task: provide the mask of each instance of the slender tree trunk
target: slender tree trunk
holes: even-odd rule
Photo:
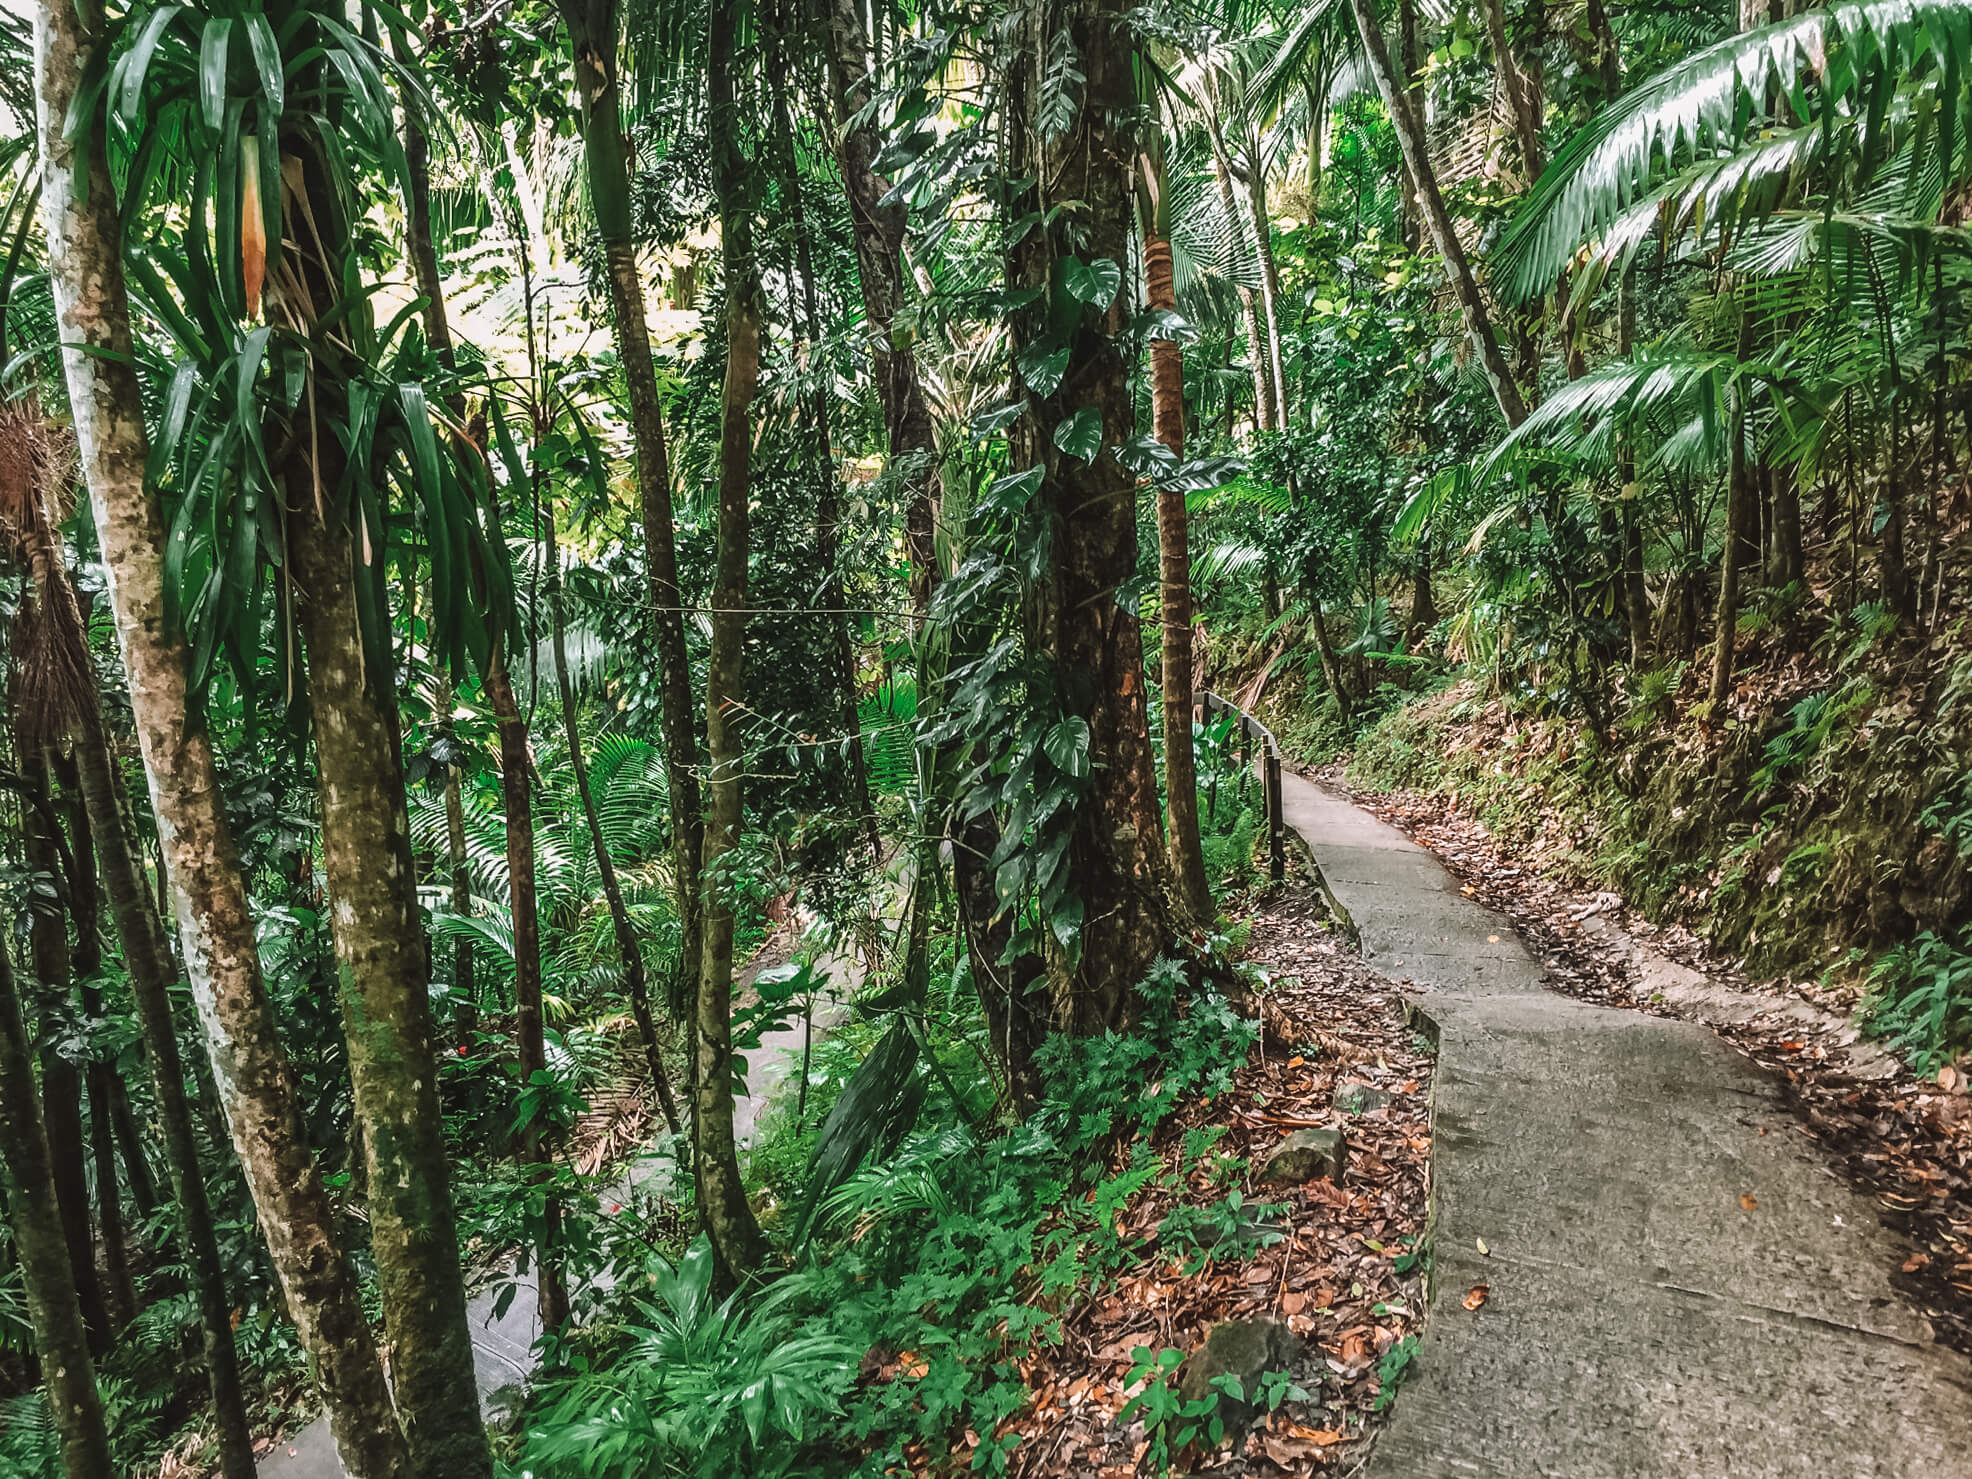
[[[1483,0],[1482,6],[1502,89],[1506,93],[1520,155],[1525,186],[1530,189],[1543,171],[1545,160],[1541,126],[1542,107],[1533,77],[1521,67],[1507,30],[1504,0]]]
[[[1279,428],[1278,408],[1274,396],[1272,372],[1256,292],[1242,283],[1236,284],[1254,380],[1256,430],[1267,431]],[[1237,239],[1243,240],[1247,232],[1235,193],[1231,167],[1215,102],[1209,99],[1203,112],[1214,160],[1215,176],[1222,207]]]
[[[62,1462],[67,1479],[108,1479],[113,1469],[103,1410],[95,1382],[87,1331],[77,1298],[71,1264],[58,1212],[52,1161],[35,1094],[33,1064],[12,969],[0,939],[0,1170],[5,1176],[6,1201],[38,1355],[61,1442]]]
[[[38,116],[49,265],[82,476],[90,492],[143,756],[169,869],[190,980],[238,1149],[303,1347],[312,1358],[344,1469],[354,1479],[409,1479],[406,1451],[356,1285],[334,1239],[331,1209],[302,1130],[293,1086],[259,970],[253,921],[225,817],[209,736],[192,722],[185,641],[168,611],[163,566],[166,532],[157,496],[144,475],[148,452],[120,254],[121,229],[102,143],[105,122],[99,109],[83,109],[86,127],[80,134],[66,126],[85,63],[105,33],[100,5],[42,2],[34,14]]]
[[[499,734],[514,950],[517,1056],[522,1085],[533,1083],[537,1074],[547,1074],[543,1012],[543,987],[532,819],[532,764],[526,727],[503,656],[491,665],[484,684]],[[546,1198],[536,1246],[536,1283],[542,1330],[559,1332],[569,1316],[569,1299],[561,1267],[561,1204],[551,1192]],[[521,1156],[544,1181],[552,1172],[552,1144],[538,1123],[532,1123],[523,1131]]]
[[[1186,495],[1179,487],[1161,487],[1156,494],[1160,581],[1160,671],[1163,707],[1167,841],[1177,896],[1197,919],[1210,921],[1214,911],[1201,847],[1193,737],[1192,610]],[[1150,343],[1153,436],[1181,460],[1184,453],[1184,393],[1182,351],[1175,338],[1155,338]],[[1145,179],[1156,198],[1148,206],[1143,242],[1146,277],[1146,306],[1152,310],[1176,311],[1170,240],[1164,232],[1164,177],[1160,162],[1154,173],[1146,156]]]
[[[1260,297],[1266,333],[1277,426],[1287,426],[1291,414],[1286,385],[1279,313],[1279,275],[1271,234],[1271,224],[1267,201],[1264,153],[1258,135],[1250,134],[1248,140],[1247,192],[1255,239],[1260,282]]]
[[[923,613],[936,580],[935,531],[936,511],[933,426],[911,345],[898,342],[893,325],[903,298],[903,250],[908,222],[904,203],[889,199],[890,182],[873,171],[884,141],[870,105],[872,85],[868,39],[859,0],[830,0],[828,73],[836,127],[836,154],[849,204],[875,385],[884,414],[890,458],[906,469],[906,551],[910,566],[912,611]]]
[[[295,437],[295,452],[284,468],[288,568],[305,648],[319,787],[322,862],[329,898],[351,1079],[364,1156],[371,1238],[391,1348],[393,1390],[418,1479],[488,1479],[493,1464],[479,1405],[432,1041],[429,960],[419,911],[403,779],[400,728],[388,640],[367,647],[357,602],[358,559],[381,543],[352,527],[358,517],[322,497],[346,482],[342,451],[334,438]],[[294,248],[291,262],[308,289],[309,304],[272,304],[299,331],[315,338],[314,315],[341,301],[342,264],[320,258],[312,242]],[[340,208],[313,139],[296,139],[306,204],[334,253]],[[336,425],[346,393],[338,348],[326,343],[314,356],[310,406]]]
[[[1798,486],[1791,470],[1783,467],[1770,468],[1771,488],[1772,539],[1768,578],[1771,585],[1781,587],[1801,579],[1804,572],[1804,555]]]
[[[732,1079],[733,880],[726,862],[740,838],[744,760],[739,718],[744,688],[752,401],[760,370],[761,297],[752,239],[752,202],[731,73],[738,45],[738,0],[712,0],[709,25],[708,114],[712,181],[719,207],[726,292],[726,370],[722,389],[717,553],[707,694],[708,810],[704,856],[704,938],[697,1006],[698,1042],[695,1132],[700,1217],[726,1281],[739,1282],[759,1266],[766,1248],[738,1171]]]
[[[1411,107],[1415,110],[1419,108],[1418,88],[1421,60],[1416,0],[1398,0],[1397,17],[1399,45],[1397,58],[1405,91]],[[1407,250],[1417,253],[1426,234],[1415,183],[1407,162],[1400,162],[1399,198],[1401,235]]]
[[[1311,626],[1323,675],[1336,702],[1339,714],[1345,727],[1352,721],[1353,703],[1339,657],[1327,627],[1325,612],[1317,602]]]
[[[92,1056],[86,1074],[98,1225],[103,1246],[109,1305],[119,1327],[134,1317],[139,1308],[128,1262],[127,1237],[118,1178],[117,1122],[120,1116],[134,1136],[127,1099],[121,1082],[108,1063]],[[75,929],[70,968],[82,1001],[83,1019],[92,1027],[106,1019],[100,983],[103,968],[99,882],[91,830],[78,788],[74,760],[49,746],[50,769],[61,782],[60,808],[70,842],[63,856],[69,915]],[[47,600],[47,582],[41,582],[40,600]]]
[[[158,1210],[160,1203],[155,1176],[150,1165],[143,1138],[122,1080],[113,1077],[112,1114],[115,1135],[126,1185],[141,1220],[147,1220]]]
[[[405,211],[405,249],[422,302],[421,317],[427,339],[445,369],[454,369],[455,352],[431,219],[429,144],[414,102],[406,99],[402,108],[406,170]],[[469,918],[473,912],[465,840],[460,769],[453,760],[445,764],[444,798],[447,818],[447,862],[453,914]],[[453,993],[457,997],[456,1024],[461,1040],[469,1040],[477,1025],[477,991],[473,940],[463,934],[453,942]],[[453,692],[450,674],[441,674],[438,710],[448,738]],[[464,397],[454,387],[445,399],[454,419],[464,418]],[[416,62],[393,32],[398,60],[408,66]]]
[[[1715,641],[1707,704],[1714,724],[1725,718],[1723,709],[1732,688],[1735,636],[1739,609],[1740,577],[1739,546],[1751,517],[1753,498],[1753,471],[1745,452],[1746,422],[1742,389],[1733,419],[1725,535],[1720,563],[1720,586],[1715,615]]]
[[[847,591],[840,570],[843,522],[841,481],[833,456],[828,389],[818,379],[807,399],[808,428],[812,441],[812,467],[817,480],[816,559],[823,573],[822,601],[833,640],[840,690],[840,713],[848,755],[851,801],[864,827],[874,863],[882,864],[883,848],[862,740],[855,650],[846,609]],[[769,87],[774,109],[782,188],[792,222],[796,280],[799,284],[809,356],[820,355],[822,331],[809,229],[787,98],[784,56],[778,31],[769,31]]]
[[[642,950],[628,912],[616,867],[604,834],[590,784],[580,734],[574,686],[568,663],[563,585],[555,536],[553,509],[545,510],[551,632],[564,734],[577,783],[578,793],[623,967],[626,993],[643,1043],[647,1064],[666,1124],[672,1134],[682,1134],[682,1124],[664,1063],[650,1002]]]
[[[255,1465],[225,1280],[195,1132],[169,994],[176,975],[164,929],[154,909],[123,812],[121,785],[96,697],[92,691],[77,722],[75,755],[81,789],[112,915],[116,925],[152,1077],[154,1097],[180,1225],[180,1239],[198,1302],[204,1355],[224,1479],[253,1479]]]
[[[1398,87],[1372,0],[1351,0],[1365,52],[1415,184],[1426,224],[1457,295],[1463,322],[1497,402],[1509,426],[1518,426],[1526,417],[1526,405],[1500,347],[1487,307],[1443,200],[1429,155],[1421,119],[1406,91]]]
[[[35,997],[41,1024],[42,1116],[53,1167],[56,1200],[92,1351],[101,1356],[111,1348],[117,1327],[96,1258],[87,1176],[89,1157],[82,1106],[84,1075],[73,1058],[74,1008],[66,906],[70,890],[48,792],[45,761],[36,743],[18,739],[26,727],[16,720],[17,743],[27,752],[20,756],[24,853],[29,870],[44,880],[29,899],[29,938]]]
[[[1087,778],[1075,810],[1064,863],[1083,904],[1083,928],[1063,940],[1061,923],[1051,920],[1049,969],[1056,1027],[1081,1034],[1126,1024],[1134,1005],[1134,988],[1177,933],[1150,740],[1139,617],[1117,595],[1137,571],[1138,549],[1134,480],[1113,455],[1136,431],[1130,370],[1117,345],[1126,310],[1121,294],[1109,304],[1083,305],[1066,324],[1044,294],[1040,304],[1013,316],[1014,351],[1063,333],[1069,359],[1060,387],[1046,397],[1028,389],[1025,413],[1012,432],[1015,465],[1045,470],[1037,497],[1052,527],[1048,570],[1029,601],[1027,617],[1034,647],[1050,664],[1059,711],[1088,725]],[[1088,80],[1072,127],[1052,135],[1036,121],[1044,81],[1033,69],[1047,52],[1049,15],[1025,11],[1024,66],[1010,81],[1008,109],[1014,174],[1036,181],[1020,208],[1046,211],[1059,201],[1077,201],[1075,251],[1085,260],[1127,261],[1134,214],[1125,164],[1137,156],[1128,121],[1135,113],[1134,49],[1120,0],[1096,0],[1058,21],[1071,28]],[[1060,220],[1013,246],[1008,277],[1014,286],[1046,288],[1052,263],[1070,251]],[[1070,415],[1092,407],[1101,417],[1102,450],[1086,464],[1056,447],[1053,433]]]
[[[461,771],[457,763],[449,760],[445,766],[444,797],[447,832],[447,868],[452,913],[467,919],[474,914],[464,817]],[[478,1028],[479,1004],[474,941],[463,933],[453,944],[452,986],[456,998],[455,1025],[461,1045],[469,1045]],[[449,678],[441,679],[441,696],[446,732],[450,737],[452,686]]]
[[[696,973],[701,955],[702,906],[699,888],[704,833],[690,664],[686,646],[674,532],[674,516],[662,403],[651,348],[630,212],[631,191],[616,58],[617,24],[614,0],[563,0],[562,10],[573,54],[590,198],[604,252],[615,339],[630,404],[653,631],[659,667],[659,688],[672,833],[674,882],[681,923],[681,972]]]

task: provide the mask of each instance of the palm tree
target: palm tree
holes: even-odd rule
[[[1196,919],[1210,920],[1213,910],[1200,837],[1193,731],[1191,565],[1185,492],[1175,479],[1165,479],[1157,491],[1161,621],[1160,672],[1163,706],[1167,840],[1173,877],[1181,901]],[[1151,123],[1139,155],[1137,182],[1147,310],[1175,315],[1177,305],[1170,236],[1169,199],[1161,128]],[[1152,434],[1178,461],[1184,457],[1185,405],[1182,352],[1171,326],[1150,341]]]
[[[1367,61],[1391,120],[1430,235],[1457,297],[1462,319],[1494,398],[1511,428],[1526,418],[1526,405],[1500,347],[1488,307],[1440,192],[1421,117],[1408,87],[1399,84],[1372,0],[1352,0],[1352,6]]]

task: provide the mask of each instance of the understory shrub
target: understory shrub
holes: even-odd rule
[[[625,1279],[591,1346],[537,1397],[524,1450],[525,1470],[539,1476],[879,1476],[907,1465],[906,1445],[942,1447],[964,1430],[980,1435],[973,1469],[1004,1473],[1009,1449],[991,1436],[1027,1399],[1015,1358],[1035,1343],[1059,1340],[1059,1313],[1074,1290],[1110,1279],[1140,1255],[1116,1234],[1117,1210],[1151,1181],[1184,1175],[1188,1165],[1167,1165],[1149,1149],[1149,1136],[1186,1096],[1225,1092],[1252,1045],[1254,1030],[1216,990],[1189,986],[1183,965],[1164,960],[1142,984],[1136,1030],[1088,1038],[1054,1037],[1042,1049],[1043,1101],[1025,1122],[996,1135],[928,1111],[898,1151],[856,1171],[822,1201],[798,1266],[765,1291],[714,1302],[708,1282],[710,1260],[695,1250],[678,1264],[653,1251]],[[1266,1235],[1249,1210],[1212,1236],[1240,1240]],[[1188,1137],[1183,1155],[1204,1154],[1210,1138]]]

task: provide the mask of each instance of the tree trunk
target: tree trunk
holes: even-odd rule
[[[1012,318],[1014,353],[1065,334],[1069,363],[1053,395],[1026,391],[1026,413],[1013,429],[1014,466],[1044,469],[1037,501],[1051,524],[1049,567],[1029,598],[1028,625],[1052,672],[1058,711],[1088,725],[1087,777],[1073,815],[1065,863],[1083,908],[1083,927],[1062,940],[1063,922],[1050,920],[1048,951],[1056,1027],[1087,1034],[1126,1024],[1134,1007],[1134,988],[1176,935],[1148,720],[1139,618],[1117,595],[1137,571],[1138,547],[1134,480],[1113,455],[1136,431],[1130,370],[1117,345],[1127,311],[1121,294],[1107,304],[1052,305],[1043,299]],[[1053,263],[1072,253],[1085,261],[1128,262],[1133,212],[1127,164],[1137,153],[1127,122],[1135,114],[1134,49],[1119,0],[1093,0],[1058,22],[1070,26],[1088,81],[1072,127],[1050,137],[1037,120],[1044,79],[1025,68],[1010,81],[1009,126],[1015,174],[1036,181],[1021,208],[1048,211],[1060,201],[1079,201],[1073,247],[1059,216],[1012,247],[1008,278],[1016,287],[1048,287]],[[1102,449],[1087,463],[1057,448],[1053,434],[1072,414],[1091,407],[1100,414]],[[1024,53],[1033,68],[1050,50],[1049,18],[1027,11]]]
[[[1501,350],[1487,307],[1441,195],[1420,119],[1407,92],[1397,86],[1387,48],[1371,0],[1351,0],[1365,52],[1416,187],[1427,226],[1457,295],[1463,321],[1495,398],[1509,426],[1518,426],[1526,417],[1526,405]]]
[[[1792,470],[1784,467],[1770,468],[1771,490],[1772,537],[1767,583],[1777,588],[1802,579],[1804,571],[1804,556],[1798,488]]]
[[[48,793],[45,760],[36,746],[16,740],[26,752],[20,756],[24,855],[29,872],[42,878],[29,897],[29,934],[34,996],[40,1025],[41,1100],[44,1129],[52,1160],[56,1201],[92,1351],[100,1356],[110,1349],[117,1328],[97,1262],[87,1177],[89,1158],[82,1107],[84,1074],[75,1062],[75,1018],[66,908],[69,886]],[[17,738],[24,727],[16,720]]]
[[[884,140],[872,111],[869,45],[859,0],[829,0],[829,85],[835,118],[836,156],[849,204],[875,387],[883,410],[890,458],[905,467],[906,551],[911,571],[911,609],[922,614],[936,580],[935,531],[936,509],[932,420],[919,378],[913,347],[896,339],[895,318],[903,297],[903,247],[908,223],[904,203],[888,199],[891,183],[873,171]]]
[[[344,486],[346,467],[336,438],[297,437],[285,467],[287,564],[308,662],[308,688],[320,785],[321,859],[329,898],[351,1080],[364,1157],[372,1245],[392,1355],[392,1383],[414,1472],[422,1479],[488,1479],[492,1460],[479,1405],[432,1042],[429,961],[419,910],[403,780],[400,728],[388,640],[367,648],[358,605],[358,561],[375,558],[372,540],[352,527],[357,517],[320,493]],[[315,338],[313,315],[341,302],[342,266],[311,243],[293,248],[292,263],[312,302],[284,306],[295,329]],[[314,139],[296,138],[304,201],[334,254],[341,214]],[[338,349],[324,345],[315,354],[309,406],[333,426],[347,395]]]
[[[153,1090],[180,1227],[180,1241],[197,1297],[209,1392],[212,1399],[223,1479],[253,1479],[255,1461],[231,1320],[231,1310],[190,1107],[169,994],[176,975],[162,923],[155,912],[122,809],[122,790],[96,696],[91,692],[76,725],[76,758],[80,788],[118,935],[153,1082]]]
[[[642,1041],[653,1084],[668,1130],[674,1135],[682,1133],[682,1124],[664,1064],[650,1001],[642,949],[632,925],[613,858],[604,834],[589,779],[580,735],[573,681],[568,667],[563,589],[552,507],[545,510],[551,632],[563,728],[581,804],[624,972],[625,988]]]
[[[104,1254],[108,1301],[119,1328],[137,1314],[138,1303],[128,1264],[127,1237],[118,1178],[118,1120],[134,1138],[135,1131],[123,1085],[108,1063],[92,1055],[86,1072],[97,1216]],[[50,768],[61,783],[59,804],[70,842],[63,856],[69,913],[75,931],[70,967],[81,997],[84,1021],[92,1028],[106,1018],[100,983],[103,968],[99,882],[89,820],[79,792],[74,759],[49,747]],[[40,581],[37,599],[47,601],[49,581]]]
[[[840,687],[840,714],[848,756],[851,802],[864,827],[874,864],[882,865],[883,847],[862,738],[855,647],[851,637],[846,588],[840,571],[843,521],[841,479],[834,461],[827,387],[817,382],[808,398],[807,415],[813,472],[817,480],[816,560],[824,575],[821,602],[831,631]],[[782,187],[792,224],[796,280],[800,287],[808,356],[821,354],[822,330],[812,252],[785,82],[785,66],[779,32],[769,31],[769,85],[775,118]]]
[[[752,205],[731,74],[737,48],[738,0],[712,0],[709,25],[708,114],[712,182],[719,206],[726,292],[726,365],[721,404],[717,547],[707,698],[708,812],[704,853],[704,936],[696,1015],[698,1030],[695,1142],[700,1217],[726,1283],[737,1283],[759,1266],[766,1246],[740,1178],[735,1141],[731,1030],[734,922],[730,866],[724,862],[740,838],[744,760],[739,718],[744,688],[752,399],[760,371],[761,297],[752,240]]]
[[[448,760],[445,769],[444,796],[447,831],[447,866],[452,913],[462,918],[472,917],[473,905],[464,818],[461,771],[456,763]],[[456,1030],[461,1046],[469,1046],[478,1027],[479,1007],[474,941],[464,934],[454,941],[452,977]],[[446,732],[450,737],[452,685],[449,678],[441,679],[441,694]]]
[[[166,532],[159,501],[144,475],[148,452],[120,254],[121,228],[102,142],[105,122],[99,109],[84,109],[81,132],[66,127],[85,63],[104,32],[100,5],[42,2],[34,14],[38,116],[49,267],[82,476],[90,491],[138,733],[179,919],[185,962],[238,1149],[303,1348],[311,1355],[344,1469],[354,1479],[408,1479],[406,1452],[356,1284],[334,1240],[331,1208],[301,1126],[292,1080],[260,974],[253,921],[226,821],[209,736],[192,722],[187,649],[168,607],[163,566]]]
[[[1521,68],[1507,31],[1504,0],[1483,0],[1484,16],[1502,88],[1507,96],[1517,144],[1521,155],[1524,184],[1530,190],[1543,171],[1545,160],[1541,126],[1542,105],[1532,75]]]
[[[1272,370],[1255,291],[1243,284],[1236,284],[1251,364],[1255,395],[1255,422],[1257,431],[1277,430],[1279,424],[1277,404],[1274,397]],[[1210,98],[1203,112],[1214,160],[1215,176],[1222,207],[1237,239],[1243,239],[1246,235],[1235,193],[1229,156],[1226,149],[1215,101]]]
[[[1397,15],[1399,45],[1397,58],[1405,91],[1411,107],[1419,107],[1417,93],[1421,56],[1416,0],[1398,0]],[[1415,254],[1420,248],[1426,233],[1416,187],[1407,162],[1400,162],[1399,199],[1399,224],[1402,239],[1407,250]]]
[[[526,1087],[547,1073],[543,1011],[543,988],[532,820],[532,765],[526,728],[503,655],[491,665],[484,684],[499,734],[514,952],[517,1054],[521,1084]],[[559,1331],[569,1316],[569,1299],[560,1264],[561,1216],[560,1200],[551,1193],[546,1198],[535,1251],[538,1307],[543,1331]],[[538,1123],[530,1123],[522,1133],[521,1157],[543,1181],[552,1173],[552,1145]]]
[[[353,580],[353,540],[346,528],[329,528],[316,513],[314,486],[336,487],[341,470],[299,468],[289,471],[288,551],[308,660],[308,680],[320,781],[322,863],[330,899],[349,1063],[365,1161],[371,1236],[392,1352],[393,1387],[415,1471],[422,1479],[491,1474],[491,1458],[479,1409],[431,1036],[428,957],[417,908],[392,677],[366,663]]]
[[[0,1169],[5,1175],[6,1201],[38,1355],[61,1442],[62,1462],[67,1479],[107,1479],[113,1470],[104,1415],[95,1380],[88,1339],[57,1205],[52,1161],[35,1094],[32,1056],[4,940],[0,940]]]
[[[1266,332],[1277,426],[1285,427],[1290,419],[1290,407],[1284,375],[1284,361],[1279,315],[1279,275],[1271,234],[1271,225],[1267,202],[1264,154],[1258,134],[1248,134],[1247,194],[1252,218],[1260,280],[1260,297]]]
[[[1317,601],[1310,625],[1323,675],[1336,702],[1340,717],[1345,727],[1352,722],[1353,704],[1339,658],[1326,625],[1326,613]]]
[[[454,346],[431,221],[428,140],[413,102],[405,99],[402,108],[406,170],[405,211],[405,250],[422,300],[421,317],[427,340],[448,372],[455,364]],[[444,798],[447,818],[447,862],[453,914],[470,918],[472,905],[464,828],[460,768],[449,759],[445,766]],[[462,1041],[468,1041],[478,1025],[474,942],[463,934],[453,942],[453,994],[457,999],[455,1024]],[[450,674],[440,674],[437,712],[449,739],[453,690]],[[464,396],[454,387],[445,399],[454,419],[464,419]],[[410,67],[416,63],[394,31],[393,42],[399,61]]]
[[[1711,722],[1718,723],[1725,717],[1723,709],[1732,687],[1735,636],[1739,607],[1740,573],[1739,548],[1753,508],[1753,471],[1745,452],[1746,422],[1742,391],[1733,418],[1725,534],[1720,562],[1720,585],[1715,614],[1715,645],[1707,699]]]
[[[1186,494],[1177,487],[1161,487],[1156,496],[1159,548],[1161,636],[1160,671],[1163,707],[1167,841],[1173,878],[1179,899],[1199,921],[1211,921],[1214,912],[1200,840],[1193,734],[1192,611]],[[1174,338],[1154,338],[1150,344],[1153,436],[1181,460],[1184,452],[1184,394],[1182,350]],[[1164,177],[1160,166],[1152,182],[1148,166],[1145,175],[1154,194],[1143,236],[1147,308],[1176,311],[1170,241],[1164,229]]]
[[[615,338],[630,405],[659,687],[672,834],[674,884],[681,923],[680,971],[688,976],[699,968],[702,923],[699,883],[704,832],[692,687],[679,582],[664,417],[650,341],[630,211],[631,194],[616,55],[617,24],[614,0],[564,0],[562,10],[573,54],[590,197],[603,247]]]

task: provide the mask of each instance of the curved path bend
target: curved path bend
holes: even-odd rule
[[[1286,775],[1284,810],[1358,928],[1369,965],[1409,983],[1441,1037],[1434,1106],[1434,1239],[1429,1318],[1390,1423],[1369,1460],[1370,1479],[1561,1476],[1565,1479],[1862,1479],[1866,1476],[1972,1476],[1972,1363],[1940,1344],[1888,1280],[1903,1255],[1867,1199],[1850,1188],[1802,1136],[1774,1081],[1701,1026],[1566,998],[1542,986],[1543,970],[1503,918],[1467,899],[1430,853],[1345,800],[1297,776]],[[1463,1308],[1468,1289],[1485,1283],[1490,1294],[1476,1312]]]

